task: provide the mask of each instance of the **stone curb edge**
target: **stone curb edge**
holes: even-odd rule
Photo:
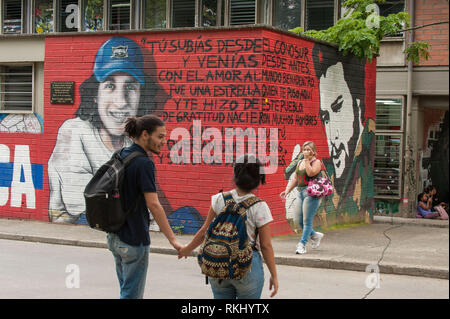
[[[279,265],[314,268],[319,268],[365,272],[369,264],[356,261],[334,260],[314,258],[303,259],[299,258],[292,258],[288,256],[275,256],[275,263]],[[411,266],[389,265],[380,264],[379,267],[380,274],[406,275],[411,276],[425,277],[439,279],[449,279],[449,273],[448,269],[438,268],[423,268]],[[50,244],[67,245],[92,248],[107,248],[107,244],[96,241],[85,241],[36,236],[15,234],[8,234],[0,233],[0,239],[45,243]],[[162,254],[177,255],[173,248],[151,247],[149,252]]]
[[[404,225],[422,227],[448,228],[449,228],[449,220],[434,220],[430,219],[428,220],[424,219],[402,218],[396,217],[394,218],[386,216],[374,216],[373,223],[376,224],[385,224],[400,225]]]

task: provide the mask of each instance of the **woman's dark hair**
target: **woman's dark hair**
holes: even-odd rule
[[[427,193],[423,192],[419,194],[418,197],[418,202],[421,202],[423,197],[423,196]]]
[[[244,191],[249,192],[255,189],[261,184],[265,184],[265,176],[262,165],[258,158],[253,155],[245,154],[237,159],[234,165],[234,181],[235,185]]]
[[[141,117],[136,117],[128,118],[125,123],[125,127],[124,132],[131,138],[139,138],[144,130],[151,134],[155,131],[157,127],[165,126],[165,123],[158,117],[154,115],[149,114]]]

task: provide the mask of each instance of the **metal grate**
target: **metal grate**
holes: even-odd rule
[[[78,9],[78,0],[60,0],[59,3],[59,29],[58,27],[59,32],[71,32],[78,31],[78,25],[77,12],[73,11]]]
[[[402,99],[376,99],[376,131],[389,130],[389,131],[396,130],[401,130],[402,126]]]
[[[3,34],[20,34],[22,31],[22,1],[14,0],[3,0]]]
[[[34,31],[37,33],[44,33],[53,32],[54,23],[53,18],[53,0],[35,0],[34,17]]]
[[[201,26],[206,27],[215,26],[217,25],[217,21],[218,1],[216,0],[201,0]]]
[[[32,111],[32,87],[33,83],[32,78],[32,66],[0,66],[0,110],[5,111]]]
[[[302,0],[286,0],[282,1],[274,1],[274,25],[283,29],[287,30],[301,26],[302,2]]]
[[[374,163],[374,184],[375,194],[378,196],[391,196],[396,197],[400,196],[400,184],[401,176],[400,172],[401,158],[401,135],[396,135],[376,135],[376,149]]]
[[[238,25],[255,24],[256,16],[256,0],[251,1],[239,0],[230,0],[230,25]]]
[[[84,31],[103,31],[103,0],[84,0]]]
[[[130,0],[110,0],[110,6],[109,10],[110,14],[110,21],[109,30],[129,30],[131,25],[131,5]]]
[[[172,10],[173,24],[172,22],[173,27],[195,27],[195,0],[172,0]]]
[[[144,28],[166,28],[166,0],[146,0],[144,4],[145,6],[144,15],[145,13],[145,18]]]
[[[334,0],[306,0],[306,30],[324,30],[334,25]]]

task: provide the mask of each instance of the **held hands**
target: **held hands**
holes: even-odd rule
[[[176,240],[172,242],[171,243],[173,247],[174,248],[179,252],[181,249],[185,247],[185,246],[181,244],[177,241]]]
[[[185,246],[184,246],[179,250],[178,251],[178,259],[180,259],[184,257],[186,258],[190,255],[191,251],[192,250],[188,249],[187,245]]]
[[[180,259],[183,257],[187,258],[190,254],[190,252],[192,251],[188,250],[187,245],[182,245],[177,242],[173,242],[175,243],[172,243],[173,247],[177,250],[178,254],[178,259]]]

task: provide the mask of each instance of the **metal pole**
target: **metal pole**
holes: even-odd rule
[[[407,83],[406,126],[406,143],[405,166],[404,195],[403,204],[407,204],[408,209],[407,214],[409,217],[412,213],[415,202],[415,191],[414,187],[415,183],[415,166],[414,153],[415,155],[411,127],[412,109],[413,85],[413,62],[409,60],[407,70]],[[411,27],[414,27],[415,21],[415,0],[410,0],[408,9],[411,19]],[[414,30],[410,30],[408,37],[408,44],[414,41]]]

